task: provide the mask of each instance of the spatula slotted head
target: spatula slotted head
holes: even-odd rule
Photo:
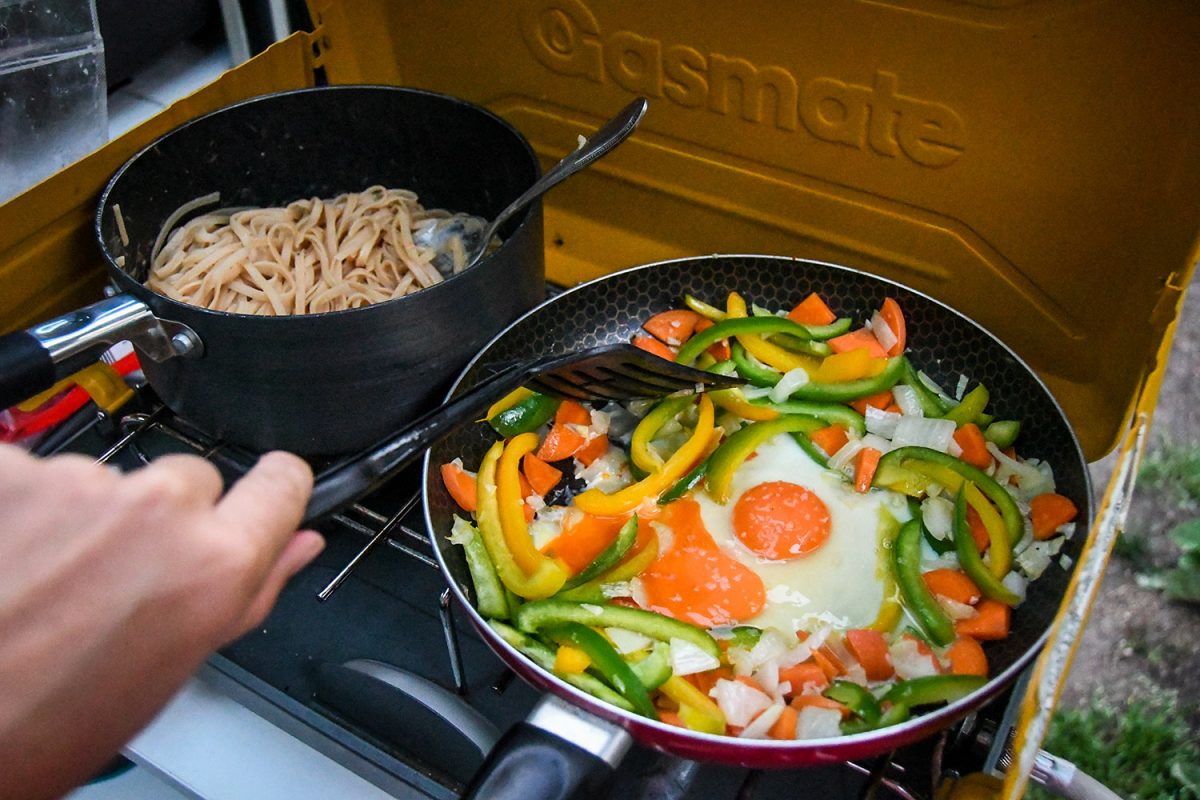
[[[580,400],[624,400],[663,396],[679,391],[720,388],[741,385],[741,379],[707,372],[671,362],[628,344],[610,344],[563,356],[551,362],[537,375],[530,379],[529,384],[540,391]]]

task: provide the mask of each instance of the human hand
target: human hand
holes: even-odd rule
[[[125,476],[76,455],[37,460],[15,447],[0,447],[0,798],[57,796],[91,775],[155,714],[212,651],[262,622],[287,580],[319,553],[325,542],[315,531],[296,532],[312,487],[312,472],[304,461],[287,453],[269,453],[224,495],[216,467],[195,456],[168,456]]]

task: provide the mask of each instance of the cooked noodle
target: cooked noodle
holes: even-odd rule
[[[431,262],[437,250],[417,246],[413,240],[413,227],[424,220],[448,216],[446,211],[423,209],[413,192],[374,186],[358,193],[346,193],[331,200],[313,199],[296,201],[283,208],[258,208],[218,211],[199,216],[170,233],[160,251],[154,253],[147,287],[178,301],[222,311],[246,314],[279,315],[318,313],[359,307],[396,298],[428,287],[444,279]],[[454,259],[454,273],[463,269],[462,246],[448,248]]]

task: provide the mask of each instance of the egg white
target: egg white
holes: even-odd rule
[[[729,502],[721,506],[702,491],[695,492],[705,526],[720,549],[755,572],[763,581],[768,601],[760,614],[742,623],[788,631],[825,627],[854,628],[867,626],[877,617],[884,594],[885,554],[879,543],[880,511],[885,510],[901,523],[911,518],[903,495],[875,489],[865,494],[857,493],[840,474],[817,465],[788,434],[779,434],[759,447],[756,456],[739,467],[733,478]],[[732,517],[735,504],[745,491],[768,481],[786,481],[808,488],[826,504],[831,518],[831,532],[825,543],[813,553],[786,561],[765,560],[748,549],[734,533]]]

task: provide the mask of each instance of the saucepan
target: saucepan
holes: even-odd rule
[[[980,325],[927,295],[864,272],[832,264],[788,258],[747,255],[716,255],[651,264],[619,272],[570,289],[523,316],[491,341],[458,378],[452,396],[481,381],[494,367],[548,352],[569,351],[632,338],[649,315],[678,306],[686,293],[718,304],[733,290],[768,308],[788,308],[814,290],[842,315],[865,321],[887,296],[898,300],[906,317],[911,360],[942,386],[955,387],[963,374],[991,389],[990,408],[1003,418],[1022,420],[1020,453],[1052,464],[1058,492],[1075,502],[1080,527],[1090,522],[1092,512],[1089,476],[1080,446],[1064,414],[1044,384],[1016,354]],[[1057,563],[1029,585],[1026,600],[1013,612],[1010,635],[986,646],[991,676],[984,685],[961,699],[893,726],[837,738],[783,741],[709,735],[658,722],[597,700],[534,663],[502,638],[475,609],[472,583],[462,547],[450,540],[454,514],[463,514],[442,484],[438,467],[458,457],[472,469],[496,438],[485,424],[460,429],[431,448],[425,460],[425,514],[443,573],[475,630],[513,671],[548,695],[530,717],[505,736],[474,781],[474,796],[497,798],[565,797],[603,781],[632,741],[679,757],[757,768],[808,766],[876,756],[938,732],[988,702],[1009,685],[1037,654],[1068,585],[1071,572]],[[1063,548],[1070,557],[1078,555],[1084,537],[1078,535]]]
[[[213,311],[172,300],[143,286],[156,240],[174,212],[194,200],[217,193],[220,197],[194,214],[225,208],[284,205],[298,199],[327,198],[377,185],[415,191],[424,206],[492,218],[538,180],[539,162],[523,135],[491,112],[461,100],[429,92],[388,86],[330,86],[266,95],[218,110],[171,131],[131,158],[113,177],[100,198],[94,231],[117,295],[0,340],[0,408],[21,401],[90,362],[115,341],[131,339],[150,383],[169,408],[212,436],[257,450],[284,449],[307,455],[346,453],[366,447],[435,404],[464,364],[496,332],[545,297],[541,202],[533,202],[501,231],[502,245],[470,268],[418,292],[384,302],[343,311],[290,316],[261,316]]]

